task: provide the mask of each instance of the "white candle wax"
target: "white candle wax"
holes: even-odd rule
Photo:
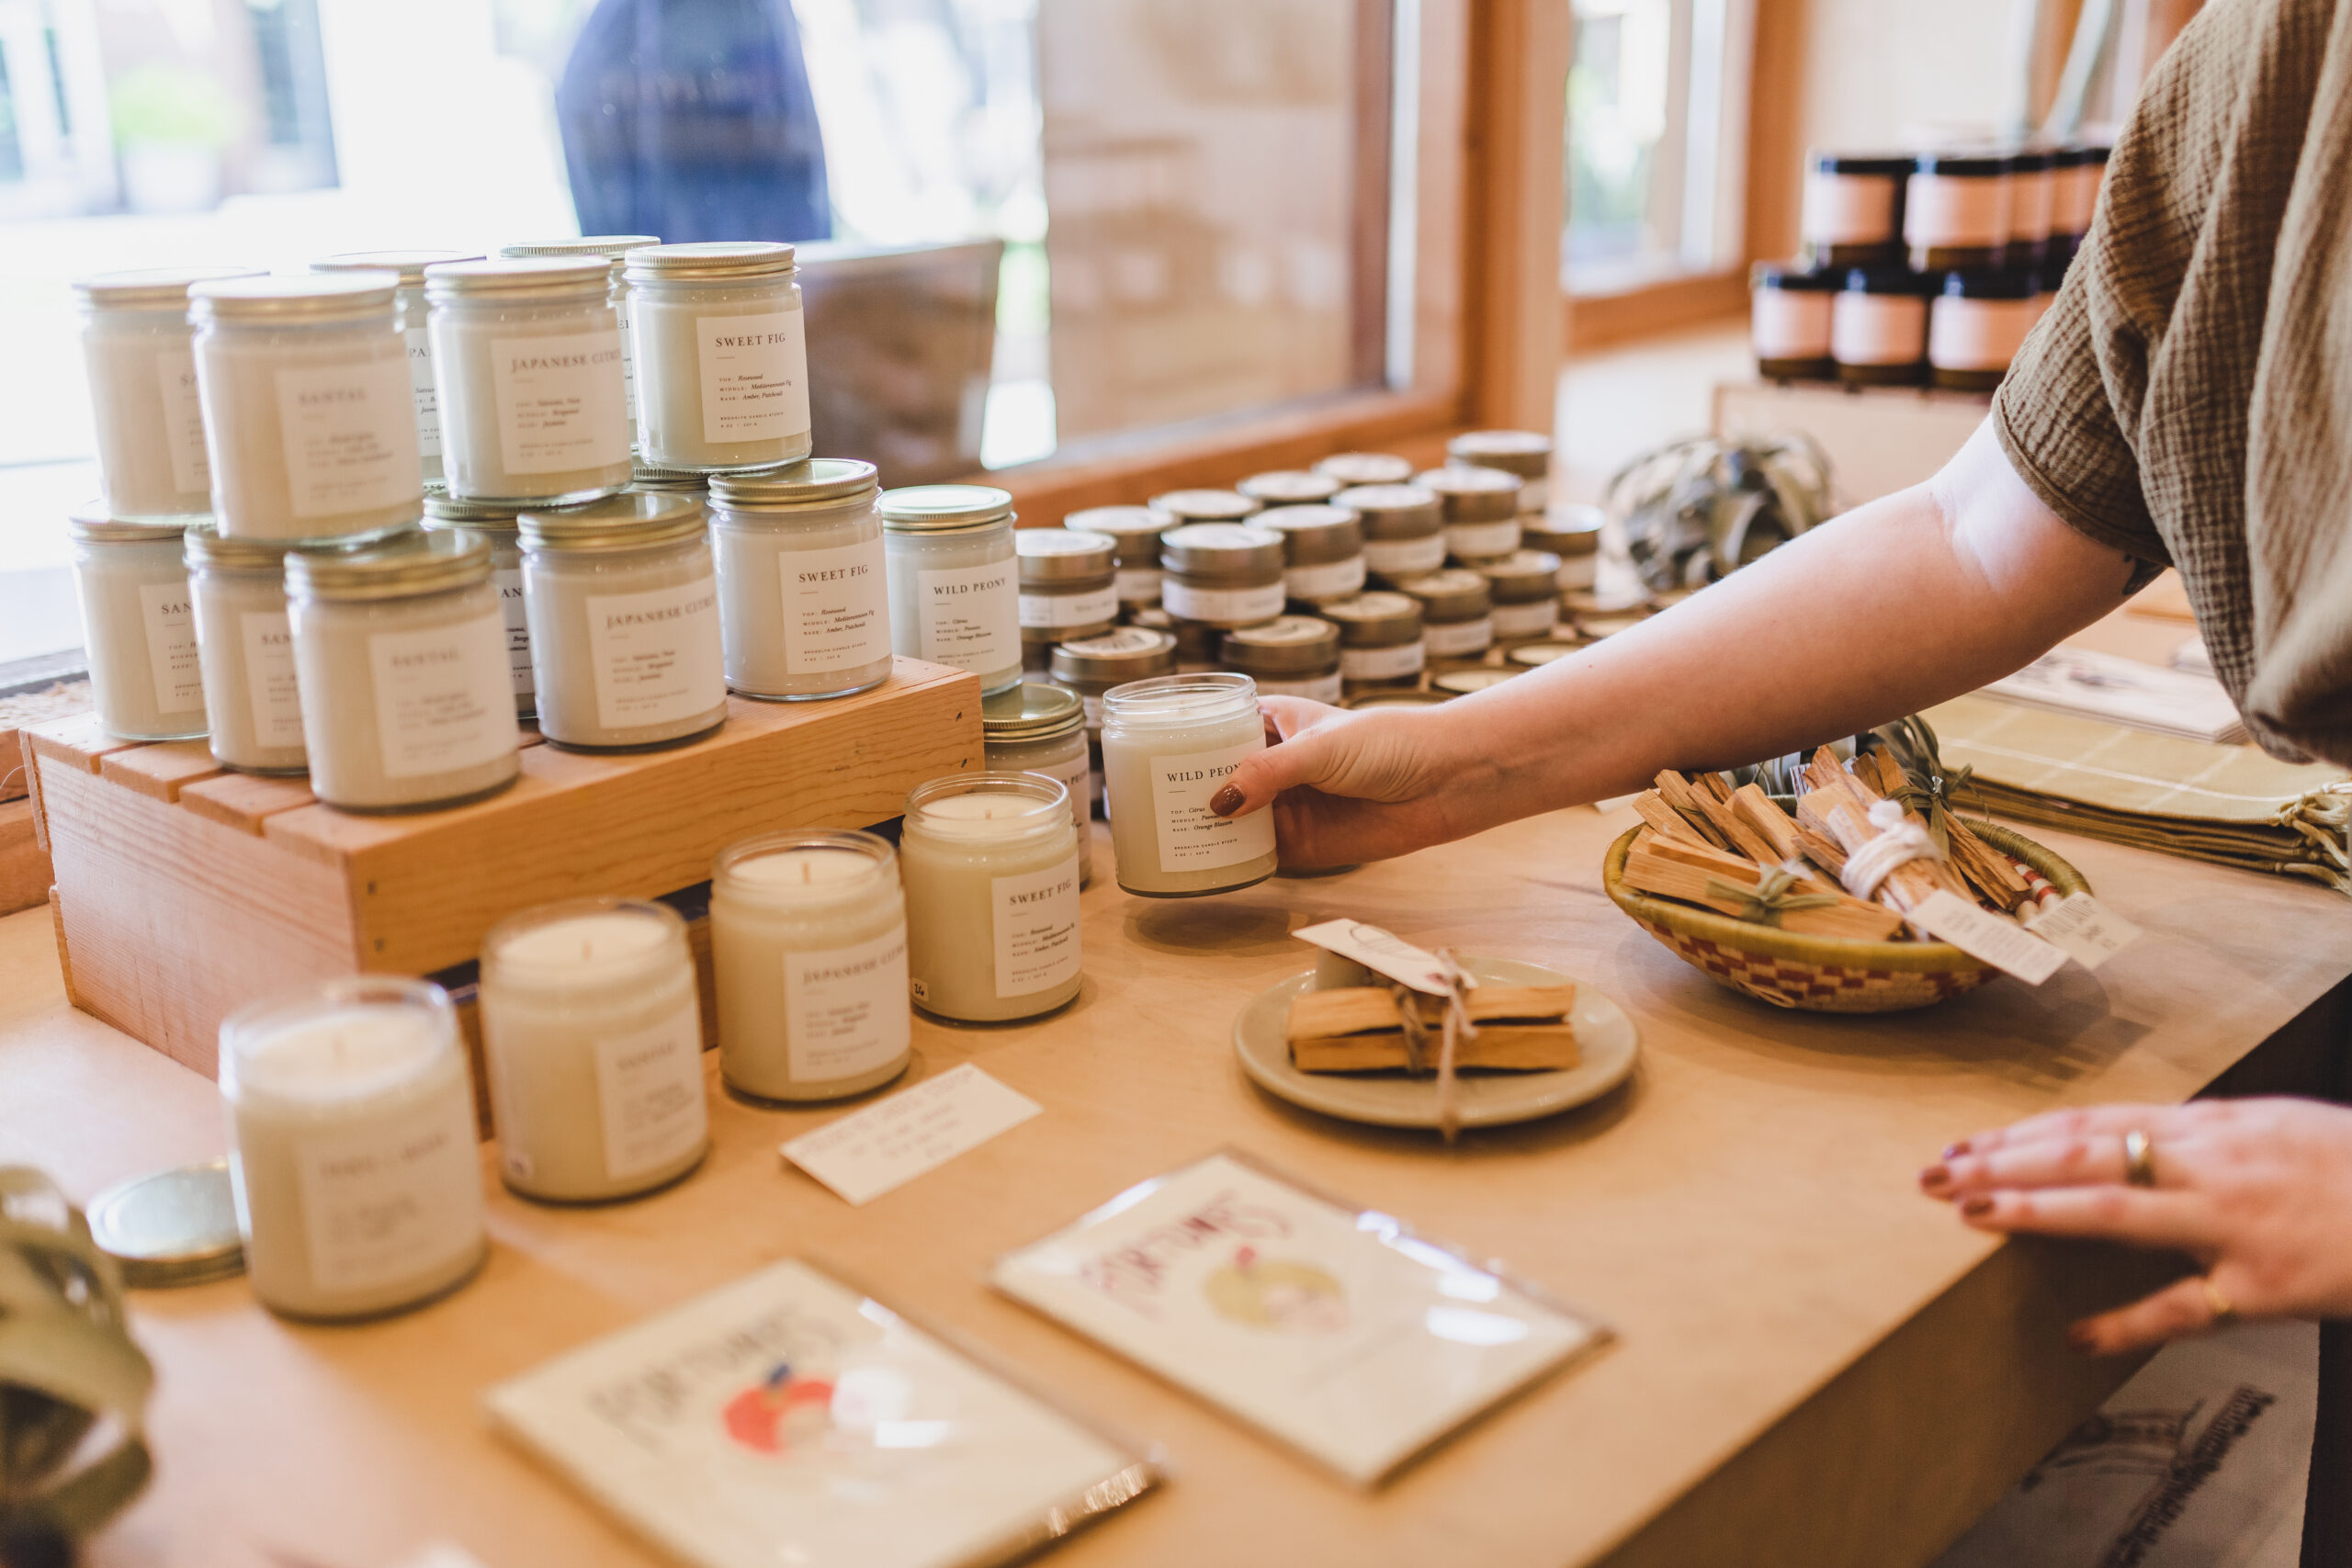
[[[969,1021],[993,1021],[1035,1016],[1058,1007],[1077,994],[1080,982],[1079,860],[1075,829],[1064,786],[1038,775],[984,773],[920,785],[909,797],[900,852],[906,883],[910,987],[914,999],[933,1014]]]
[[[722,1071],[729,1086],[747,1095],[772,1100],[812,1100],[860,1093],[888,1081],[905,1069],[910,1048],[906,905],[888,843],[865,832],[810,830],[763,836],[724,851],[714,872],[710,923]]]
[[[1247,675],[1217,673],[1156,678],[1113,689],[1105,697],[1102,744],[1106,796],[1120,886],[1151,896],[1185,896],[1234,890],[1261,881],[1277,868],[1276,842],[1271,812],[1227,819],[1209,811],[1209,803],[1243,760],[1265,745],[1254,683]]]
[[[248,1274],[263,1303],[288,1314],[322,1319],[364,1316],[413,1305],[457,1285],[477,1267],[486,1249],[471,1085],[447,996],[435,986],[389,977],[362,976],[326,983],[299,997],[250,1008],[223,1021],[220,1082],[227,1112],[233,1184]]]
[[[710,534],[717,564],[726,679],[731,690],[763,699],[805,700],[843,695],[869,689],[887,679],[894,667],[875,466],[860,461],[820,458],[770,473],[713,477]]]

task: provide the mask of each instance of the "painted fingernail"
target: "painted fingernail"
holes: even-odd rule
[[[1951,1173],[1948,1168],[1940,1163],[1925,1168],[1919,1174],[1919,1183],[1923,1189],[1933,1190],[1948,1185],[1951,1179]]]
[[[1236,787],[1229,784],[1223,787],[1212,797],[1209,806],[1212,813],[1221,818],[1229,816],[1243,804],[1244,796]]]
[[[1994,1201],[1988,1196],[1979,1194],[1969,1198],[1961,1202],[1960,1213],[1967,1218],[1981,1218],[1990,1213],[1994,1207]]]
[[[1947,1145],[1942,1154],[1946,1160],[1964,1156],[1970,1152],[1970,1143],[1964,1139]]]

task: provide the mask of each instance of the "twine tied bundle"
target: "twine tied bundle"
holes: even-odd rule
[[[1813,908],[1834,908],[1841,902],[1835,893],[1804,894],[1792,890],[1805,874],[1803,868],[1792,861],[1769,869],[1752,887],[1711,874],[1703,885],[1708,897],[1739,903],[1745,908],[1736,918],[1779,928],[1783,913]]]
[[[1453,1143],[1459,1130],[1456,1066],[1459,1044],[1476,1038],[1477,1031],[1469,1015],[1467,1006],[1468,979],[1449,948],[1437,951],[1441,972],[1448,987],[1442,1011],[1436,1066],[1439,1127],[1446,1142]],[[1390,986],[1402,1026],[1408,1071],[1417,1077],[1429,1071],[1427,1027],[1419,1013],[1419,993],[1400,984]]]

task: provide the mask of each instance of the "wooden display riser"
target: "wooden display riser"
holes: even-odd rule
[[[716,852],[752,833],[802,827],[864,827],[896,818],[914,784],[982,765],[978,683],[969,673],[902,658],[890,680],[872,693],[830,702],[784,705],[729,699],[728,723],[712,737],[673,750],[619,755],[573,753],[530,739],[517,783],[494,798],[447,810],[400,816],[349,815],[315,801],[304,781],[224,773],[200,741],[141,745],[107,739],[87,715],[25,729],[38,825],[56,870],[51,899],[73,1003],[199,1072],[214,1073],[220,1020],[249,1001],[315,979],[363,971],[435,976],[471,964],[490,926],[526,907],[594,895],[660,897],[706,882]],[[707,934],[693,929],[708,993]]]

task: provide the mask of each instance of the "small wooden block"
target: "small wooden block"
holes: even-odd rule
[[[153,744],[101,756],[99,773],[107,781],[169,803],[176,800],[185,785],[219,776],[224,772],[203,739]]]
[[[225,773],[220,776],[189,784],[179,792],[178,804],[198,815],[256,837],[263,833],[265,819],[278,813],[317,803],[305,774],[283,777]]]
[[[1394,994],[1383,987],[1307,990],[1292,999],[1285,1032],[1294,1040],[1343,1035],[1368,1031],[1401,1032],[1400,1015]],[[1467,1010],[1474,1024],[1507,1021],[1536,1021],[1564,1020],[1573,1008],[1577,987],[1571,985],[1521,987],[1480,986],[1469,991]],[[1426,1023],[1436,1028],[1442,1017],[1442,998],[1425,998],[1419,1009]]]
[[[49,855],[36,838],[33,805],[28,798],[0,804],[0,916],[34,907],[46,900],[53,874]]]
[[[1565,1022],[1545,1025],[1479,1025],[1475,1035],[1457,1043],[1456,1068],[1525,1071],[1563,1070],[1576,1066],[1581,1055],[1571,1026]],[[1306,1072],[1354,1072],[1406,1069],[1410,1066],[1400,1032],[1295,1040],[1290,1044],[1295,1066]]]
[[[62,761],[94,774],[99,772],[101,757],[136,748],[145,743],[107,736],[93,712],[25,727],[23,733],[36,756]]]

